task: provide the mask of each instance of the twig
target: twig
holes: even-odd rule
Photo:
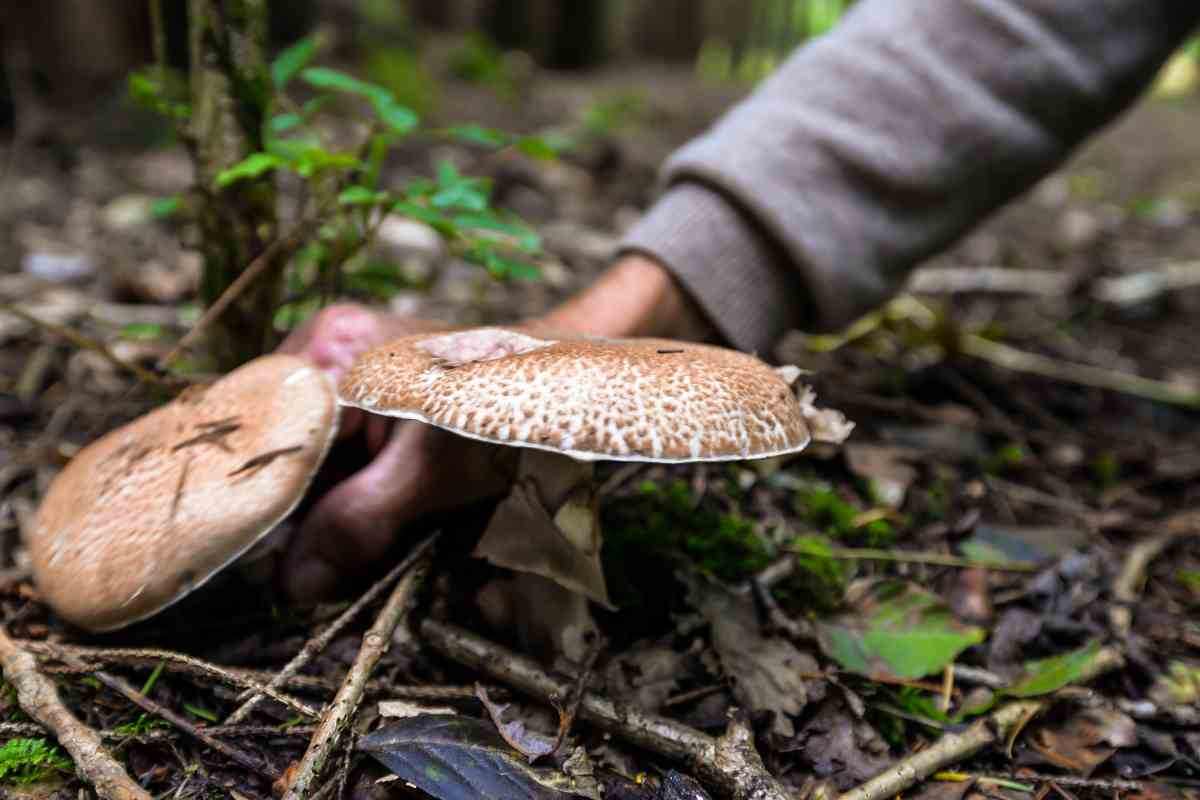
[[[94,648],[72,647],[46,642],[22,642],[22,646],[34,652],[42,652],[61,661],[63,652],[87,661],[115,662],[143,661],[164,662],[184,666],[239,688],[246,688],[266,696],[299,713],[314,718],[320,717],[320,712],[306,704],[236,670],[230,670],[184,654],[160,649],[124,648]]]
[[[417,545],[407,557],[378,581],[319,634],[307,641],[301,650],[267,685],[272,689],[279,689],[314,657],[319,653],[368,605],[375,601],[384,591],[417,563],[433,545],[439,536],[435,533]],[[243,704],[225,720],[225,724],[232,725],[244,720],[261,698],[258,694],[242,694]],[[473,690],[466,690],[469,696],[473,697]]]
[[[117,356],[103,343],[85,336],[68,327],[43,320],[10,303],[0,303],[0,311],[13,315],[38,328],[66,340],[77,347],[95,352],[118,369],[131,373],[144,383],[168,390],[178,389],[178,384],[134,363],[125,361]]]
[[[1070,275],[1056,271],[1024,269],[1020,270],[1000,267],[951,268],[924,267],[913,272],[905,287],[907,291],[918,294],[997,293],[1031,295],[1045,297],[1057,297],[1067,295],[1075,283],[1075,279]]]
[[[1103,791],[1121,792],[1126,791],[1142,792],[1149,786],[1158,783],[1157,781],[1136,781],[1116,779],[1105,779],[1087,778],[1064,775],[1046,775],[1038,773],[1023,773],[1019,775],[1004,776],[1005,779],[1021,782],[1051,782],[1072,787],[1097,789]]]
[[[958,342],[960,352],[1010,370],[1091,387],[1110,390],[1163,403],[1191,408],[1200,408],[1200,394],[1164,382],[1122,372],[1080,363],[1061,361],[989,340],[976,334],[962,334]]]
[[[900,761],[867,782],[839,796],[836,800],[884,800],[898,795],[937,772],[963,760],[992,745],[1008,743],[1017,735],[1027,722],[1050,706],[1052,697],[1040,700],[1016,701],[1003,706],[961,732],[946,734],[931,746]],[[1117,650],[1105,648],[1093,659],[1085,673],[1078,678],[1081,684],[1101,674],[1119,668],[1124,662]]]
[[[593,692],[584,692],[579,703],[579,715],[607,731],[636,745],[687,764],[711,784],[738,800],[785,800],[790,794],[768,774],[753,749],[753,735],[733,721],[725,737],[717,739],[674,720],[622,705]],[[433,648],[445,656],[548,703],[554,698],[569,696],[574,682],[547,673],[533,660],[481,639],[457,626],[427,618],[421,625],[421,634]]]
[[[945,735],[931,746],[904,759],[869,781],[839,796],[836,800],[883,800],[900,794],[940,770],[971,756],[989,746],[1006,741],[1010,735],[1042,710],[1044,704],[1039,701],[1022,701],[1005,706],[961,732]]]
[[[295,223],[286,234],[275,239],[238,275],[173,348],[158,361],[158,368],[164,369],[197,341],[200,336],[252,284],[264,274],[282,256],[289,256],[306,240],[309,229],[318,223],[318,219],[308,218]]]
[[[249,725],[245,726],[214,726],[205,728],[205,732],[213,736],[254,738],[288,736],[293,737],[310,737],[315,731],[315,726],[295,726],[284,728],[277,726]],[[131,733],[120,730],[101,730],[95,732],[102,740],[113,741],[150,741],[175,739],[185,734],[180,731],[168,728],[157,728],[138,733]],[[0,739],[10,736],[38,736],[46,731],[40,724],[27,723],[0,722]]]
[[[417,566],[406,573],[397,584],[372,625],[363,637],[361,648],[340,689],[328,708],[304,755],[293,772],[283,800],[305,800],[340,742],[342,735],[351,727],[363,695],[363,691],[372,671],[388,648],[394,631],[405,615],[423,579],[425,570],[422,566]]]
[[[238,764],[255,772],[261,772],[276,780],[280,774],[273,766],[244,752],[239,748],[220,741],[207,731],[195,725],[185,718],[141,693],[122,679],[100,670],[90,672],[98,681],[119,694],[148,713],[161,718]],[[60,656],[63,661],[71,666],[83,668],[85,663],[71,654],[63,652]]]
[[[1200,511],[1190,510],[1176,514],[1166,521],[1162,532],[1138,542],[1130,549],[1118,574],[1114,579],[1111,590],[1114,603],[1109,613],[1110,623],[1117,635],[1123,637],[1128,635],[1132,622],[1131,606],[1138,599],[1139,589],[1150,563],[1177,541],[1187,536],[1200,533]]]
[[[72,757],[79,772],[96,790],[99,795],[107,800],[151,800],[151,795],[131,779],[122,766],[106,752],[98,735],[74,716],[60,701],[55,685],[38,672],[35,658],[15,645],[4,630],[0,627],[0,665],[5,679],[16,691],[18,701],[23,711],[50,730]]]
[[[1037,565],[1023,562],[980,560],[929,552],[892,551],[868,548],[832,547],[824,554],[831,558],[842,560],[856,559],[941,566],[969,569],[980,569],[1027,573],[1035,573],[1041,569]]]

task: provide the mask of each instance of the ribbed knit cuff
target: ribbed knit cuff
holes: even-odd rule
[[[781,255],[766,236],[758,232],[746,217],[717,191],[695,182],[681,182],[672,186],[622,240],[621,251],[641,251],[664,263],[728,342],[740,350],[769,356],[777,339],[789,329],[801,326],[806,314],[806,293],[799,275],[785,266]]]

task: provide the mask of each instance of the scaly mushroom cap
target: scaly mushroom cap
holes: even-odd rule
[[[189,389],[172,402],[108,434],[81,450],[53,482],[39,509],[29,545],[36,582],[45,600],[67,619],[93,632],[115,629],[150,616],[193,590],[252,546],[295,508],[330,446],[337,429],[337,400],[331,380],[302,358],[274,354],[252,361],[208,386]]]
[[[359,358],[339,384],[339,401],[376,414],[419,420],[472,438],[563,453],[578,459],[669,462],[736,460],[775,456],[801,450],[811,441],[804,408],[783,375],[755,357],[718,347],[655,339],[602,340],[594,339],[544,340],[505,329],[483,328],[433,336],[426,334],[404,337],[371,350]]]

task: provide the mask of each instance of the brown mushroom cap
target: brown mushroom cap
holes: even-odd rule
[[[81,450],[53,482],[40,507],[29,545],[35,578],[45,600],[65,618],[91,631],[111,630],[148,617],[190,592],[251,547],[296,507],[336,435],[337,403],[331,379],[307,362],[294,356],[273,355],[254,360],[210,385],[188,390],[170,403],[110,433]]]
[[[466,436],[496,443],[550,450],[581,460],[676,462],[735,460],[768,457],[801,451],[811,440],[803,406],[781,374],[754,356],[718,347],[657,339],[600,340],[596,339],[541,340],[510,330],[490,328],[435,335],[426,334],[404,337],[362,354],[339,384],[339,401],[376,414],[419,420]]]

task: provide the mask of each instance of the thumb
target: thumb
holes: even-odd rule
[[[329,597],[336,590],[340,577],[360,570],[386,553],[402,527],[427,511],[418,490],[424,469],[421,439],[425,433],[420,425],[398,424],[388,441],[368,465],[327,492],[313,507],[304,519],[284,561],[283,589],[295,602],[309,604]]]

